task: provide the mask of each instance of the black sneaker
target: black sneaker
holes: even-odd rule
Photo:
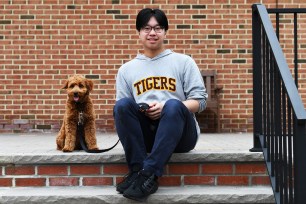
[[[158,183],[157,179],[159,178],[153,174],[144,170],[141,170],[133,183],[128,189],[124,191],[123,195],[124,197],[138,201],[145,201],[149,195],[154,193],[157,191],[158,187]]]
[[[117,184],[116,189],[118,192],[122,194],[125,190],[129,188],[130,186],[135,180],[138,175],[138,171],[133,171],[129,173],[125,176],[125,178],[121,182]]]

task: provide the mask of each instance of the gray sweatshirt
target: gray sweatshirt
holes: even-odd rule
[[[199,69],[193,59],[187,55],[176,53],[168,49],[153,58],[149,58],[143,55],[139,54],[132,60],[122,65],[118,72],[116,83],[116,100],[120,100],[122,98],[130,98],[134,99],[136,103],[145,102],[143,103],[157,102],[164,103],[170,99],[176,99],[182,101],[193,99],[197,100],[200,104],[198,112],[203,111],[206,107],[206,100],[208,96]],[[201,133],[197,122],[195,116],[194,117],[198,134]]]

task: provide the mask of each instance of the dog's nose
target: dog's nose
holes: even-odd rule
[[[74,92],[74,97],[78,97],[78,93],[76,92]]]

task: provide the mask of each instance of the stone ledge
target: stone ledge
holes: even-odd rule
[[[0,164],[35,164],[76,163],[120,163],[125,162],[125,158],[123,148],[120,142],[114,149],[108,152],[96,154],[90,154],[83,151],[75,151],[71,153],[64,153],[61,151],[56,150],[56,145],[55,141],[56,137],[56,133],[30,133],[28,134],[1,134],[0,153]],[[195,149],[186,154],[174,153],[170,159],[170,162],[250,162],[263,161],[263,154],[260,152],[249,152],[249,150],[252,146],[253,137],[251,133],[245,134],[202,134],[199,138]],[[117,142],[118,136],[114,133],[101,134],[97,134],[98,145],[101,149],[110,147]]]
[[[112,153],[107,153],[91,154],[83,152],[63,153],[47,153],[43,154],[41,153],[9,154],[0,154],[0,164],[54,164],[58,163],[62,164],[71,163],[81,163],[85,164],[96,163],[125,163],[125,157],[123,151],[112,151]],[[229,153],[223,152],[219,153],[217,152],[213,153],[192,151],[188,153],[174,153],[170,159],[169,163],[198,162],[253,162],[264,161],[262,153],[254,153],[250,152],[240,153]]]
[[[128,204],[133,203],[138,203],[125,198],[121,195],[117,193],[114,187],[43,187],[39,188],[0,188],[0,203],[21,204],[49,203],[72,204],[79,204],[124,203]],[[257,203],[275,203],[273,193],[271,187],[228,187],[186,186],[184,187],[160,187],[158,191],[149,197],[146,203],[206,203],[248,203],[252,204]]]

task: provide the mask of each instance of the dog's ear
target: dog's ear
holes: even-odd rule
[[[67,89],[68,87],[69,80],[66,80],[62,88],[63,89]]]
[[[91,92],[93,89],[93,85],[94,85],[92,80],[88,79],[87,78],[85,82],[88,92]]]

